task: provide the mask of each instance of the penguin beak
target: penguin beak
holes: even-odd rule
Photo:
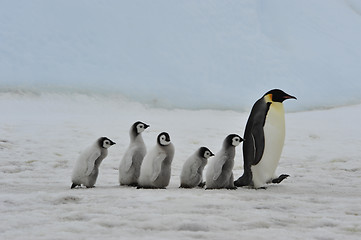
[[[111,145],[115,145],[116,143],[115,142],[111,142]]]
[[[285,98],[283,99],[296,99],[297,101],[297,98],[295,96],[287,95],[283,97]]]
[[[146,124],[144,125],[144,129],[146,129],[151,126]]]

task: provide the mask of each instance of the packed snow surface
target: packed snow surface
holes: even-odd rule
[[[361,166],[360,162],[361,150],[361,80],[361,2],[356,0],[298,0],[190,1],[156,0],[152,1],[84,0],[73,1],[19,0],[2,2],[0,9],[0,222],[0,239],[282,239],[359,239],[361,232]],[[286,111],[286,140],[277,173],[291,175],[279,185],[269,185],[266,190],[243,189],[227,190],[179,189],[179,177],[184,161],[201,146],[206,146],[214,153],[218,152],[225,137],[232,132],[242,136],[251,106],[265,93],[272,88],[279,88],[299,99],[284,103]],[[149,151],[156,143],[156,136],[163,131],[169,132],[175,148],[170,185],[164,190],[149,190],[118,186],[118,165],[129,143],[128,129],[138,119],[151,125],[142,135]],[[109,149],[109,155],[102,163],[95,189],[70,189],[72,169],[79,154],[102,135],[118,143]],[[235,179],[242,174],[242,146],[238,146],[236,155],[234,171]]]
[[[361,153],[361,132],[359,124],[361,120],[361,105],[348,106],[319,111],[287,113],[288,108],[301,101],[288,101],[284,103],[286,111],[286,139],[284,149],[277,172],[289,174],[289,178],[278,185],[269,185],[266,190],[240,188],[233,190],[179,189],[179,177],[183,163],[199,146],[206,146],[216,153],[220,149],[224,138],[231,133],[243,134],[244,128],[249,112],[210,110],[169,110],[149,107],[121,99],[93,97],[86,95],[59,95],[53,94],[31,95],[8,94],[0,94],[0,186],[0,239],[286,239],[359,239],[361,232],[361,191],[360,187],[361,171],[360,159]],[[149,150],[155,145],[157,135],[163,131],[168,131],[175,147],[171,181],[167,189],[157,190],[120,187],[118,183],[118,165],[129,143],[128,129],[138,119],[151,125],[142,135]],[[79,153],[101,136],[106,136],[118,143],[109,149],[109,154],[100,167],[100,172],[95,188],[70,189],[72,170]],[[242,146],[238,146],[236,154],[234,173],[236,178],[242,174]]]

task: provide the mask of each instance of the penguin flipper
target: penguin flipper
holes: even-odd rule
[[[228,157],[226,156],[221,157],[218,161],[217,160],[214,166],[214,171],[213,180],[216,181],[219,177],[221,175],[223,166],[225,163]]]
[[[124,158],[124,171],[127,172],[129,171],[132,165],[134,156],[132,156],[132,152],[131,151],[127,151],[125,154],[123,160]]]
[[[263,124],[259,123],[253,126],[251,133],[254,146],[254,159],[252,163],[252,165],[257,165],[260,161],[263,155],[265,146],[265,140],[263,128]]]
[[[142,162],[144,158],[144,155],[140,153],[134,153],[133,157],[132,158],[132,164],[131,166],[135,167],[133,168],[138,168],[140,169]],[[139,177],[138,175],[137,177]]]
[[[156,157],[158,158],[154,159],[153,166],[153,173],[151,177],[151,181],[154,182],[158,177],[161,171],[161,167],[162,163],[165,159],[167,155],[168,154],[162,153],[161,153]]]
[[[86,176],[89,176],[92,172],[93,171],[96,160],[100,157],[101,153],[100,151],[94,151],[87,160],[87,165]]]
[[[193,179],[197,177],[199,173],[199,169],[201,165],[202,164],[198,161],[196,161],[192,164],[191,169],[190,179]]]

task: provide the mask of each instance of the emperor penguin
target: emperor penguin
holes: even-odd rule
[[[120,185],[137,186],[138,180],[140,173],[140,168],[144,157],[146,153],[146,147],[143,140],[142,136],[142,132],[150,126],[140,121],[136,121],[131,127],[129,131],[130,139],[130,143],[120,163],[119,168],[119,181]]]
[[[104,158],[107,156],[109,147],[116,143],[106,137],[101,137],[95,141],[95,143],[83,151],[79,156],[74,167],[72,175],[72,183],[71,188],[78,186],[84,185],[88,188],[94,187],[94,185],[97,179],[99,171],[99,167]]]
[[[206,147],[200,147],[197,151],[188,158],[183,165],[180,177],[180,187],[183,188],[193,188],[199,186],[199,187],[203,187],[204,186],[203,179],[203,171],[205,166],[206,166],[208,159],[209,158],[215,155]]]
[[[237,189],[234,185],[233,171],[235,152],[235,147],[239,145],[243,140],[239,135],[235,134],[229,134],[225,139],[222,146],[221,150],[210,160],[207,166],[206,179],[206,189],[219,189],[223,188],[232,189]]]
[[[235,181],[235,186],[251,186],[255,188],[264,188],[265,183],[279,183],[290,175],[284,174],[277,177],[275,171],[279,162],[284,143],[285,135],[285,118],[283,101],[289,99],[296,99],[296,97],[290,95],[279,89],[273,89],[264,94],[254,105],[252,109],[245,128],[243,149],[244,167],[244,173],[239,179]]]
[[[171,165],[174,155],[174,147],[171,142],[169,134],[165,132],[158,134],[156,146],[145,156],[142,164],[139,178],[138,183],[138,188],[166,188],[170,182],[171,172]]]

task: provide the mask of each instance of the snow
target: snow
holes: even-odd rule
[[[0,185],[0,239],[273,239],[359,239],[361,230],[360,181],[361,131],[359,125],[361,121],[361,47],[361,2],[357,0],[299,0],[188,1],[156,0],[152,1],[82,0],[74,1],[19,0],[0,2]],[[279,88],[299,99],[285,102],[286,116],[286,141],[277,172],[291,176],[279,185],[271,185],[265,190],[242,189],[230,190],[179,189],[179,177],[184,161],[200,147],[205,146],[215,153],[219,151],[223,140],[228,134],[235,133],[242,136],[249,112],[254,102],[272,88]],[[129,143],[129,127],[139,119],[151,125],[142,135],[149,151],[155,144],[157,135],[164,131],[169,133],[175,148],[170,185],[165,190],[154,190],[120,187],[118,183],[118,165]],[[118,143],[109,149],[109,155],[101,164],[95,189],[70,189],[72,169],[79,154],[100,136],[106,136]],[[240,145],[236,150],[234,173],[235,179],[242,174],[242,149]]]
[[[274,88],[280,88],[297,96],[304,103],[291,106],[292,111],[317,109],[361,102],[360,94],[361,58],[361,2],[357,0],[287,0],[268,1],[260,0],[222,1],[213,0],[203,1],[142,0],[128,1],[110,0],[106,1],[88,0],[71,1],[18,0],[14,1],[3,1],[0,10],[0,88],[21,89],[36,91],[46,90],[71,92],[88,91],[106,94],[112,93],[155,106],[192,109],[226,109],[247,111],[260,94]]]
[[[271,185],[265,190],[242,188],[229,190],[179,189],[179,177],[184,161],[201,146],[206,146],[215,153],[220,149],[225,136],[231,133],[243,134],[244,128],[249,112],[210,110],[188,110],[155,108],[118,98],[106,98],[76,94],[65,95],[53,94],[31,95],[27,94],[1,93],[0,98],[1,115],[0,120],[0,213],[0,239],[210,239],[359,239],[361,228],[361,191],[360,187],[361,167],[360,163],[361,143],[359,123],[361,119],[361,104],[323,110],[289,113],[288,109],[302,101],[288,101],[284,103],[286,111],[286,137],[284,149],[277,172],[291,175],[278,185]],[[142,134],[148,149],[155,145],[156,137],[161,131],[168,131],[175,147],[170,186],[163,190],[141,189],[118,186],[118,165],[129,143],[128,131],[131,124],[139,119],[152,125]],[[102,163],[95,189],[70,189],[72,169],[80,152],[100,136],[106,136],[118,143],[109,149],[109,155]],[[242,174],[242,156],[240,145],[236,150],[234,173],[236,178]]]

